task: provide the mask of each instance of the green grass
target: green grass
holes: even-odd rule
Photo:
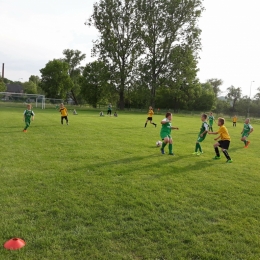
[[[259,135],[260,125],[252,123],[255,130],[250,137],[251,143],[248,149],[243,149],[243,143],[239,140],[243,122],[238,123],[236,128],[231,127],[231,121],[225,122],[232,138],[229,151],[234,164],[226,164],[224,158],[213,162],[214,151],[212,146],[214,136],[208,136],[202,144],[204,154],[200,156],[191,155],[201,123],[199,117],[173,116],[173,124],[181,129],[173,132],[175,156],[161,155],[155,143],[159,138],[159,122],[164,116],[155,116],[154,121],[158,123],[157,129],[150,125],[143,129],[146,114],[119,113],[119,118],[108,117],[100,118],[97,112],[89,111],[80,111],[78,116],[69,115],[70,126],[60,125],[60,114],[55,110],[35,110],[36,116],[27,133],[23,133],[22,109],[0,107],[1,120],[0,203],[1,208],[0,221],[0,244],[13,237],[20,237],[26,241],[26,247],[16,251],[0,250],[1,259],[7,260],[12,259],[36,260],[43,259],[133,259],[137,260],[144,259],[164,260],[177,259],[260,259],[260,227],[259,222],[260,214]]]

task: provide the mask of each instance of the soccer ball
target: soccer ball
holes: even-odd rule
[[[162,143],[161,141],[157,141],[156,144],[157,147],[159,147],[163,144]]]

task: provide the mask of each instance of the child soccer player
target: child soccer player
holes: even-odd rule
[[[212,131],[213,133],[213,126],[212,128],[213,124],[213,121],[215,121],[214,117],[212,112],[211,112],[208,118],[209,124],[209,131]]]
[[[68,124],[68,112],[66,108],[62,102],[60,105],[59,113],[60,111],[61,115],[61,124],[63,124],[63,121],[65,118],[67,126]]]
[[[76,109],[73,110],[73,115],[78,115]]]
[[[234,117],[232,119],[233,123],[233,127],[236,127],[237,117],[235,114]]]
[[[104,116],[104,114],[102,110],[99,114],[100,116]]]
[[[207,120],[207,116],[206,114],[202,114],[201,117],[202,124],[200,130],[196,143],[195,148],[195,152],[192,154],[200,155],[204,152],[202,151],[200,143],[205,139],[208,132],[208,127],[209,127],[206,121]]]
[[[228,149],[230,144],[230,136],[227,129],[224,125],[225,121],[224,118],[219,118],[218,120],[218,124],[219,128],[217,132],[209,132],[209,134],[219,134],[219,136],[213,140],[216,140],[220,139],[218,142],[213,145],[216,153],[216,156],[212,159],[216,160],[221,158],[220,155],[218,147],[221,147],[224,154],[227,160],[226,162],[228,163],[232,163],[232,159],[230,157],[228,153]]]
[[[162,126],[160,134],[161,139],[163,140],[162,144],[161,153],[164,154],[165,154],[164,150],[165,146],[169,143],[169,155],[174,155],[173,150],[173,145],[172,143],[171,130],[174,129],[180,130],[178,129],[180,128],[171,126],[172,115],[169,111],[168,113],[167,111],[166,116],[161,122]]]
[[[112,107],[111,102],[108,106],[107,115],[110,114],[110,117],[112,112]]]
[[[149,108],[147,120],[146,120],[144,128],[145,127],[147,126],[147,123],[149,120],[151,125],[152,123],[155,127],[158,125],[152,122],[152,118],[154,113],[152,106],[149,107]]]
[[[251,124],[250,125],[250,120],[248,117],[245,121],[243,129],[241,133],[242,134],[241,141],[243,141],[245,145],[244,148],[248,148],[248,147],[250,143],[250,141],[247,141],[247,139],[252,132],[253,132],[253,128]]]
[[[31,118],[33,122],[35,114],[34,113],[31,109],[31,105],[29,104],[28,103],[27,108],[24,112],[23,114],[24,116],[25,126],[23,130],[23,132],[27,132],[27,128],[30,126],[31,120]]]
[[[118,115],[116,111],[114,114],[114,117],[118,117]]]

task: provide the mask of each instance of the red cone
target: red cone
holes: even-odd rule
[[[13,238],[9,240],[4,244],[4,246],[5,248],[11,250],[16,250],[21,248],[25,246],[26,242],[19,238]]]

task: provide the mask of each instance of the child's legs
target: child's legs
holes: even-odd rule
[[[169,139],[169,153],[172,154],[173,154],[173,141],[171,137]]]
[[[30,120],[26,120],[25,122],[25,126],[24,130],[28,130],[27,129],[30,125]]]
[[[61,124],[63,124],[63,121],[64,117],[62,115],[61,120]]]

